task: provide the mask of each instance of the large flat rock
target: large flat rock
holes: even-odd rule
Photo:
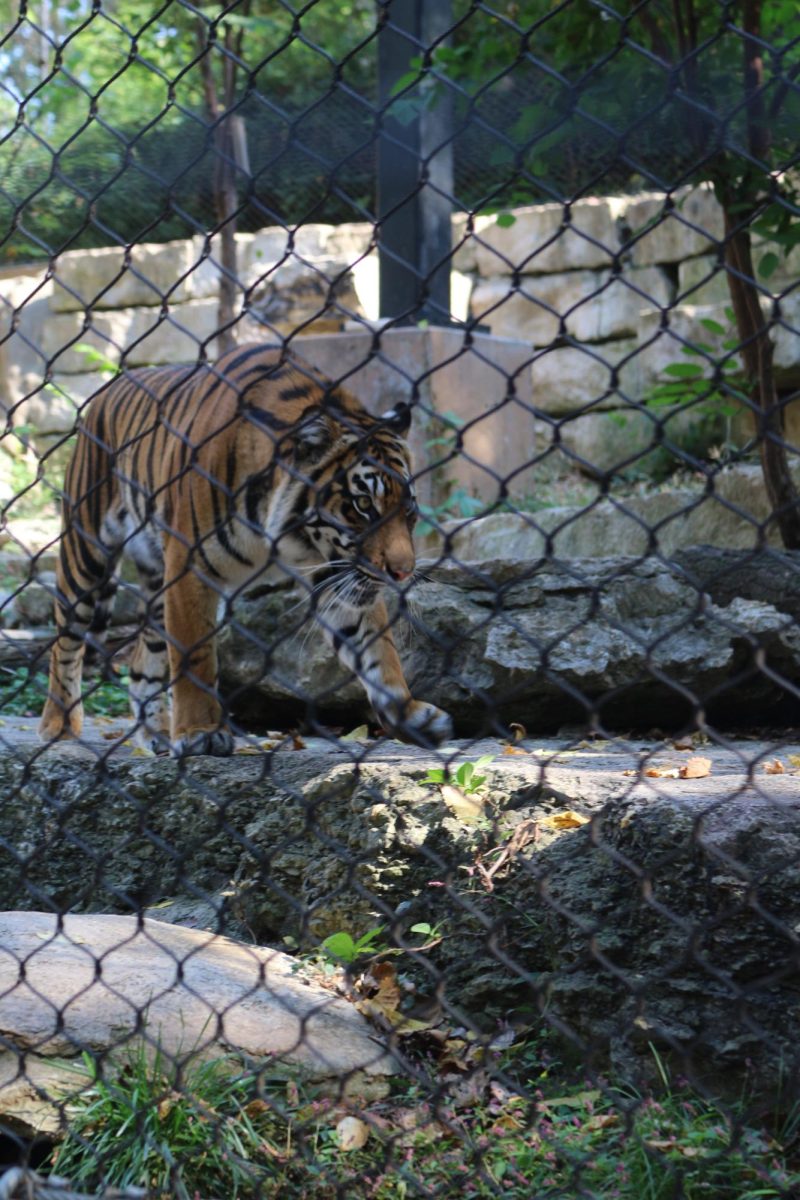
[[[59,1127],[58,1098],[79,1085],[80,1077],[70,1078],[62,1062],[86,1051],[102,1058],[130,1049],[131,1041],[140,1036],[170,1061],[185,1063],[198,1056],[246,1055],[249,1060],[296,1070],[315,1079],[335,1078],[343,1087],[357,1072],[380,1076],[394,1073],[394,1063],[355,1006],[296,971],[297,962],[277,951],[240,943],[219,935],[131,915],[85,915],[11,911],[0,914],[0,1019],[4,1048],[0,1054],[0,1115],[25,1126],[56,1133]]]

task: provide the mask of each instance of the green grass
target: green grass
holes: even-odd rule
[[[532,1043],[515,1060],[529,1078],[526,1097],[486,1074],[479,1056],[472,1062],[473,1074],[446,1082],[432,1074],[429,1087],[396,1082],[393,1095],[365,1105],[357,1114],[371,1132],[360,1150],[343,1150],[336,1127],[347,1107],[318,1095],[303,1094],[295,1082],[259,1080],[231,1057],[191,1067],[180,1076],[161,1053],[150,1063],[142,1051],[132,1053],[112,1077],[100,1078],[89,1055],[84,1059],[84,1079],[66,1105],[70,1133],[54,1155],[53,1169],[79,1186],[148,1186],[155,1196],[192,1200],[214,1197],[319,1200],[343,1196],[387,1200],[434,1196],[465,1200],[501,1196],[516,1200],[587,1197],[602,1200],[762,1200],[800,1195],[800,1172],[794,1159],[793,1127],[784,1125],[784,1137],[741,1122],[736,1113],[666,1079],[658,1094],[640,1096],[624,1088],[591,1084],[565,1086]]]

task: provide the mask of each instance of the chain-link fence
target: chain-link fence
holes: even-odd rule
[[[0,1152],[0,1197],[526,1197],[798,1197],[798,1070],[800,515],[798,503],[800,18],[793,2],[700,0],[616,8],[590,0],[236,1],[229,3],[5,3],[0,51],[0,503]]]

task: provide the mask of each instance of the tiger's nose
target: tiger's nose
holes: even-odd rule
[[[412,571],[401,567],[392,566],[387,564],[386,571],[394,579],[398,581],[403,581],[411,577]]]

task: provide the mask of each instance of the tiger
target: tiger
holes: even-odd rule
[[[409,586],[416,567],[412,535],[417,513],[407,435],[412,409],[402,401],[380,416],[372,416],[351,392],[292,362],[279,346],[248,344],[231,349],[215,363],[141,368],[118,375],[93,395],[79,418],[76,443],[65,474],[55,592],[55,634],[50,654],[48,691],[38,731],[44,742],[80,737],[83,725],[82,682],[84,653],[107,624],[122,555],[136,565],[144,614],[130,664],[129,697],[137,745],[156,754],[228,756],[234,749],[234,736],[218,692],[218,610],[272,568],[307,583],[316,622],[344,666],[360,680],[380,724],[391,736],[424,745],[438,745],[452,736],[451,718],[441,708],[411,696],[393,638],[385,600],[385,588]]]

